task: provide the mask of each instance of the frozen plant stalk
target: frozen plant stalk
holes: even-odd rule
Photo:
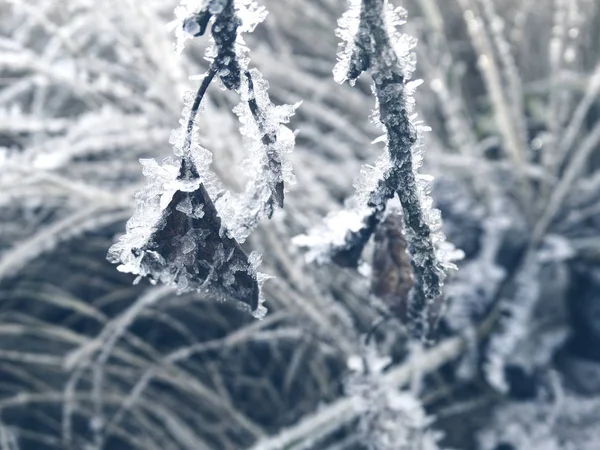
[[[320,262],[331,261],[348,267],[356,266],[364,245],[383,220],[387,202],[397,194],[402,206],[404,228],[415,276],[414,285],[409,294],[408,309],[409,325],[414,336],[418,338],[426,337],[430,328],[436,322],[443,285],[447,270],[456,268],[453,261],[462,258],[462,253],[446,242],[442,232],[440,211],[432,208],[432,200],[429,196],[431,177],[416,173],[421,161],[422,134],[429,129],[420,123],[414,110],[413,94],[420,81],[409,81],[415,66],[414,39],[397,31],[396,27],[403,23],[404,9],[395,9],[384,0],[350,0],[350,10],[340,19],[337,33],[343,40],[334,74],[335,81],[341,83],[347,80],[353,85],[362,72],[369,71],[373,80],[373,89],[377,102],[375,114],[377,123],[386,131],[381,139],[387,144],[384,153],[373,167],[364,167],[356,186],[357,192],[344,211],[329,215],[324,226],[296,238],[297,245],[309,247],[309,258]]]
[[[212,21],[211,34],[212,44],[207,51],[210,67],[196,95],[187,94],[180,128],[172,132],[171,141],[176,159],[166,158],[161,165],[153,160],[142,160],[147,181],[146,188],[136,194],[136,212],[127,224],[127,232],[109,251],[109,260],[119,264],[118,269],[170,285],[176,286],[179,291],[203,291],[219,299],[233,298],[248,306],[259,317],[266,313],[259,287],[266,277],[256,271],[261,256],[254,252],[247,256],[240,245],[263,217],[271,217],[276,207],[283,207],[285,182],[293,182],[293,175],[284,155],[294,148],[294,135],[285,125],[297,106],[276,106],[271,103],[267,92],[268,84],[257,69],[249,69],[249,51],[240,33],[253,30],[266,16],[266,11],[250,0],[184,0],[176,10],[177,50],[182,50],[185,38],[203,36]],[[250,156],[250,178],[244,191],[239,195],[225,192],[214,173],[210,172],[211,152],[197,144],[195,137],[195,118],[205,93],[216,76],[224,87],[239,94],[242,102],[233,110],[238,114]],[[220,200],[212,201],[218,195]]]
[[[259,306],[259,286],[255,265],[239,245],[222,224],[216,208],[204,184],[211,183],[209,167],[212,157],[210,152],[192,141],[193,119],[199,107],[199,101],[215,74],[214,68],[206,75],[194,104],[188,104],[184,112],[189,112],[188,122],[182,121],[182,127],[189,129],[190,133],[173,133],[172,140],[176,155],[182,155],[180,159],[167,158],[160,164],[152,159],[142,160],[147,183],[145,188],[136,194],[136,212],[127,224],[127,231],[109,251],[109,260],[119,264],[119,270],[177,287],[179,291],[208,291],[220,298],[234,298],[248,305],[255,312]]]

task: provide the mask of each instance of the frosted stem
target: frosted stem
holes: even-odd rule
[[[193,130],[196,116],[200,106],[200,104],[209,86],[217,72],[214,64],[211,64],[208,71],[203,80],[199,88],[190,111],[186,129],[186,135],[183,150],[184,155],[189,155],[192,142]]]
[[[284,195],[284,184],[282,176],[282,164],[281,157],[273,147],[276,142],[277,138],[276,130],[272,131],[266,130],[264,123],[265,119],[265,112],[261,111],[257,102],[254,90],[254,85],[250,71],[245,71],[248,82],[248,105],[255,123],[261,136],[261,142],[267,149],[267,157],[266,168],[272,172],[279,180],[274,184],[270,184],[272,195],[272,199],[276,201],[279,207],[283,209]],[[272,208],[269,216],[272,215],[273,210]]]
[[[182,158],[180,172],[180,177],[187,179],[198,178],[198,173],[192,161],[191,153],[191,149],[193,137],[193,132],[195,121],[201,102],[205,95],[209,86],[217,72],[214,62],[210,67],[201,84],[198,90],[190,110],[186,128],[186,133],[182,149]]]

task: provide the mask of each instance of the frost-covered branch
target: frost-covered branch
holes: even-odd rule
[[[284,197],[282,171],[282,164],[280,155],[274,147],[277,142],[276,130],[268,129],[267,117],[265,117],[258,104],[251,73],[248,70],[245,74],[248,81],[248,105],[255,123],[261,136],[261,142],[267,148],[266,157],[266,163],[264,167],[271,171],[277,179],[271,186],[271,196],[269,200],[269,204],[276,203],[279,207],[283,207]]]
[[[427,335],[430,325],[436,321],[434,305],[442,295],[441,288],[448,270],[455,268],[453,261],[462,256],[447,242],[441,230],[441,219],[439,211],[432,208],[432,200],[429,196],[431,177],[417,173],[421,160],[422,134],[429,129],[418,121],[414,108],[413,94],[420,81],[409,81],[415,65],[413,48],[416,44],[414,39],[395,30],[402,23],[403,9],[393,9],[385,0],[351,0],[349,11],[340,19],[338,33],[343,40],[338,63],[334,70],[334,78],[340,83],[346,80],[353,84],[363,71],[369,71],[373,80],[373,89],[377,102],[374,121],[386,131],[382,139],[387,148],[374,167],[363,167],[354,198],[348,201],[346,210],[327,216],[324,225],[294,240],[298,245],[309,247],[308,258],[320,262],[332,261],[343,266],[356,267],[363,248],[373,232],[383,220],[387,202],[397,194],[401,204],[404,220],[404,232],[407,238],[415,276],[414,286],[409,295],[408,310],[409,324],[415,337],[423,338]]]
[[[282,124],[287,122],[297,106],[273,106],[267,92],[268,84],[257,69],[249,69],[248,50],[240,33],[251,31],[265,18],[267,12],[253,2],[245,0],[209,0],[201,2],[184,1],[176,10],[177,49],[182,50],[185,38],[203,35],[212,21],[211,32],[212,46],[206,51],[210,66],[195,96],[187,94],[180,128],[173,131],[170,139],[176,159],[166,158],[161,165],[153,160],[142,160],[147,181],[147,187],[137,194],[137,211],[127,224],[127,233],[109,250],[109,260],[119,264],[119,270],[177,287],[180,292],[192,290],[207,291],[219,298],[233,298],[245,303],[259,317],[267,311],[261,305],[260,286],[265,277],[255,271],[261,259],[258,253],[247,255],[240,245],[264,216],[271,217],[276,206],[283,207],[285,181],[293,182],[293,176],[284,155],[292,150],[294,145],[294,134]],[[242,132],[250,151],[248,168],[249,180],[242,194],[227,193],[211,169],[212,153],[198,144],[195,138],[196,115],[214,77],[218,77],[224,87],[237,92],[241,98],[241,104],[234,110],[240,119]]]
[[[285,156],[293,150],[295,137],[292,131],[285,126],[300,104],[275,106],[271,103],[268,93],[268,83],[257,69],[254,68],[243,73],[246,81],[241,88],[241,101],[234,109],[240,120],[242,133],[248,152],[246,171],[254,174],[247,183],[242,194],[231,198],[232,208],[228,209],[236,214],[229,223],[236,239],[243,241],[264,216],[271,218],[276,208],[283,208],[285,185],[296,183],[290,165]]]

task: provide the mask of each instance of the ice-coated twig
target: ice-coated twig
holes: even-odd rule
[[[216,69],[215,64],[211,65],[200,86],[190,110],[190,112],[186,128],[186,132],[183,149],[182,149],[184,157],[190,157],[190,151],[192,143],[194,126],[196,116],[203,98],[216,73]]]
[[[384,0],[351,0],[349,11],[340,19],[338,33],[343,40],[338,62],[334,70],[334,77],[339,83],[348,80],[352,85],[362,72],[369,71],[374,83],[373,89],[377,100],[376,122],[386,131],[382,138],[387,148],[374,167],[365,167],[356,186],[357,192],[344,211],[326,217],[325,225],[295,239],[295,244],[309,248],[308,259],[320,262],[332,261],[345,266],[356,266],[365,243],[383,219],[386,203],[397,194],[402,206],[405,230],[415,276],[414,285],[409,294],[408,309],[409,325],[415,337],[424,338],[428,333],[430,324],[436,322],[434,306],[443,294],[441,289],[447,270],[455,268],[453,261],[463,256],[446,241],[441,229],[441,219],[439,211],[431,207],[433,201],[429,196],[431,177],[416,173],[421,161],[422,134],[429,129],[418,121],[414,109],[413,94],[420,81],[409,81],[415,65],[413,48],[416,44],[414,39],[396,31],[396,26],[402,24],[404,11],[400,8],[394,9]]]
[[[275,106],[269,101],[266,82],[257,69],[248,70],[249,58],[241,33],[250,31],[266,17],[266,11],[249,0],[207,0],[202,2],[186,0],[176,9],[178,48],[182,46],[182,37],[204,35],[212,19],[211,36],[213,44],[207,52],[210,67],[195,96],[187,93],[181,128],[173,131],[170,141],[179,160],[165,159],[161,165],[153,160],[142,160],[148,181],[146,189],[137,194],[137,209],[127,226],[127,233],[109,250],[109,259],[120,264],[118,269],[177,287],[179,291],[208,291],[220,298],[234,298],[246,304],[259,318],[267,311],[261,305],[260,284],[267,278],[255,272],[261,257],[256,253],[247,255],[240,245],[264,216],[271,217],[276,206],[283,207],[284,181],[293,181],[290,168],[284,160],[284,153],[290,152],[294,145],[294,134],[282,124],[287,122],[297,106]],[[237,91],[243,102],[235,110],[242,124],[242,132],[250,146],[251,177],[242,195],[232,195],[224,190],[210,169],[212,153],[194,142],[195,120],[202,100],[214,78],[218,77],[226,89]]]
[[[207,49],[206,54],[207,59],[215,64],[219,76],[224,86],[228,89],[238,91],[241,85],[241,73],[246,70],[249,62],[248,51],[242,36],[243,32],[252,32],[258,23],[263,21],[267,14],[265,8],[257,5],[253,0],[182,0],[181,4],[174,10],[177,20],[173,22],[177,39],[176,50],[182,52],[185,40],[198,36],[203,36],[208,27],[209,22],[213,20],[211,31],[212,46]]]
[[[484,375],[489,384],[497,391],[504,394],[508,393],[511,387],[508,382],[505,368],[515,360],[515,355],[526,345],[531,343],[532,335],[531,324],[537,313],[538,303],[543,300],[544,287],[540,281],[540,273],[558,262],[563,262],[571,259],[574,255],[573,249],[567,240],[555,235],[547,234],[537,249],[529,249],[525,254],[516,272],[511,294],[502,298],[497,305],[498,325],[492,330],[486,350],[486,357],[483,366]],[[535,346],[536,355],[544,355],[539,346]],[[551,358],[553,351],[548,351],[547,358]],[[529,356],[527,362],[532,362]]]
[[[253,31],[257,24],[263,21],[267,14],[265,8],[250,0],[205,0],[200,6],[189,0],[184,0],[175,14],[182,20],[177,32],[179,38],[181,33],[194,36],[203,35],[214,16],[214,22],[211,28],[213,44],[206,52],[207,59],[211,61],[220,80],[227,89],[234,90],[240,94],[242,101],[234,110],[242,123],[241,131],[245,138],[253,158],[249,158],[251,176],[242,195],[234,196],[226,195],[221,202],[217,202],[217,207],[223,215],[223,220],[236,240],[243,242],[264,216],[271,217],[276,206],[283,207],[284,183],[293,183],[294,180],[289,163],[285,161],[285,154],[291,152],[294,146],[294,134],[284,125],[300,104],[275,106],[271,103],[267,91],[269,85],[257,69],[249,69],[249,53],[241,34]],[[219,208],[222,203],[232,203],[224,208]]]
[[[268,129],[265,114],[260,109],[257,102],[254,85],[251,72],[247,70],[245,74],[248,82],[248,103],[252,116],[261,136],[261,142],[267,148],[266,155],[266,170],[271,171],[275,180],[270,184],[271,196],[268,203],[271,205],[275,202],[279,207],[283,207],[284,197],[284,188],[283,184],[281,155],[273,147],[277,141],[276,130]],[[272,209],[268,216],[272,216]]]
[[[229,200],[234,206],[235,217],[230,220],[224,219],[232,231],[232,236],[242,243],[263,217],[271,218],[276,208],[283,208],[285,185],[296,182],[290,165],[285,156],[293,150],[295,138],[293,132],[285,126],[299,104],[274,106],[271,102],[267,90],[268,84],[259,71],[254,68],[243,73],[246,81],[241,89],[241,101],[234,109],[240,120],[242,133],[248,153],[246,171],[252,174],[245,187],[244,192]]]

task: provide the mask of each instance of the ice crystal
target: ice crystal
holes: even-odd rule
[[[235,0],[236,13],[241,21],[239,31],[243,33],[248,33],[253,32],[257,25],[264,21],[268,14],[268,13],[265,7],[257,4],[254,0]]]
[[[176,39],[175,49],[178,53],[182,52],[185,46],[185,41],[194,37],[201,29],[195,22],[187,21],[185,20],[187,19],[203,9],[207,0],[181,0],[180,4],[175,8],[174,13],[176,19],[171,22],[167,25],[167,29],[175,31]]]

